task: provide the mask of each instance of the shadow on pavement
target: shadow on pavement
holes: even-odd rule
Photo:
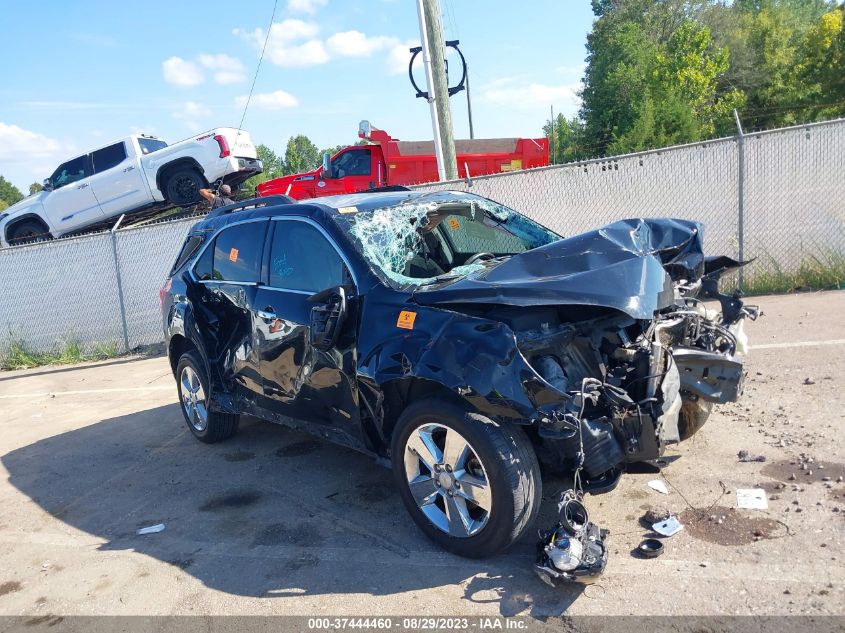
[[[2,456],[11,483],[58,520],[105,540],[100,550],[133,550],[183,569],[211,588],[242,596],[281,597],[338,594],[388,595],[459,584],[465,600],[475,603],[498,603],[501,615],[528,614],[540,617],[562,614],[581,593],[582,586],[547,587],[533,573],[534,534],[530,534],[506,554],[482,561],[467,560],[445,553],[425,538],[407,514],[394,487],[391,473],[363,455],[269,423],[245,419],[236,438],[211,446],[198,443],[187,430],[175,404],[110,419],[40,441]],[[160,523],[167,525],[162,533],[138,536],[136,529]],[[468,611],[455,604],[443,604],[442,613]],[[415,612],[412,595],[407,596],[407,613]]]

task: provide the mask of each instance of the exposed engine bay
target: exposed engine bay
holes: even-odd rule
[[[570,473],[583,467],[587,487],[598,491],[613,484],[627,464],[657,459],[668,444],[687,439],[705,423],[713,404],[735,401],[742,392],[744,355],[748,344],[743,328],[745,318],[755,319],[759,311],[753,307],[740,306],[732,321],[704,307],[700,283],[692,286],[678,285],[675,304],[659,312],[652,321],[637,320],[617,313],[580,321],[563,321],[559,310],[552,308],[523,309],[508,319],[517,333],[518,347],[538,374],[558,391],[568,396],[565,406],[554,409],[538,419],[539,459],[554,469]],[[736,302],[739,298],[722,296],[725,301]]]

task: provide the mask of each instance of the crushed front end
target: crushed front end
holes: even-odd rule
[[[745,318],[757,318],[757,308],[741,306],[732,322],[706,308],[701,297],[701,283],[690,285],[677,284],[675,303],[657,312],[652,320],[643,320],[616,313],[579,321],[560,321],[556,310],[545,309],[535,313],[539,327],[516,332],[519,349],[539,375],[566,399],[542,408],[536,420],[538,458],[548,466],[565,473],[583,469],[584,487],[596,492],[612,488],[627,464],[655,460],[662,455],[667,444],[687,439],[705,423],[713,404],[734,401],[742,394],[743,357],[747,344],[743,328]]]

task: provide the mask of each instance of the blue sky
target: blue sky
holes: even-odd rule
[[[216,126],[238,126],[274,4],[271,0],[181,2],[148,0],[143,6],[97,0],[74,2],[6,3],[3,10],[4,33],[0,41],[0,59],[4,60],[4,80],[0,93],[0,173],[23,190],[32,182],[44,179],[61,160],[131,132],[152,133],[172,142]],[[431,139],[428,104],[415,98],[407,77],[408,47],[420,42],[415,0],[278,0],[277,14],[244,125],[255,141],[282,153],[289,136],[304,133],[320,147],[354,142],[361,118],[403,140]],[[446,39],[458,39],[469,63],[476,137],[539,136],[552,104],[557,112],[574,113],[579,105],[576,94],[584,65],[586,36],[593,20],[589,0],[538,0],[520,3],[502,0],[441,0]],[[451,98],[456,137],[468,138],[465,92]],[[424,83],[421,66],[417,80]]]

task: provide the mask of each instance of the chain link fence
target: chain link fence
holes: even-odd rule
[[[119,352],[163,341],[163,331],[159,301],[159,291],[188,232],[198,218],[183,219],[28,245],[0,250],[0,277],[3,281],[3,292],[0,301],[0,353],[4,353],[14,341],[35,352],[51,351],[69,343],[78,343],[86,354],[94,352],[100,347],[115,346]]]
[[[845,260],[845,119],[817,124],[776,130],[628,155],[443,183],[419,185],[418,190],[466,190],[506,204],[562,234],[570,235],[623,218],[671,216],[702,221],[705,227],[705,245],[709,253],[757,259],[745,272],[746,284],[773,274],[795,271],[812,261]],[[189,218],[0,250],[0,279],[4,280],[0,311],[0,355],[15,341],[34,351],[50,351],[70,341],[80,344],[87,353],[102,345],[113,345],[120,351],[163,341],[158,292],[189,229],[199,218]]]
[[[705,246],[709,253],[756,260],[743,270],[744,283],[766,288],[761,282],[808,267],[845,267],[845,119],[767,131],[627,155],[455,181],[419,185],[413,188],[426,191],[449,190],[469,191],[501,202],[564,235],[572,235],[622,218],[667,216],[697,220],[704,224]]]

